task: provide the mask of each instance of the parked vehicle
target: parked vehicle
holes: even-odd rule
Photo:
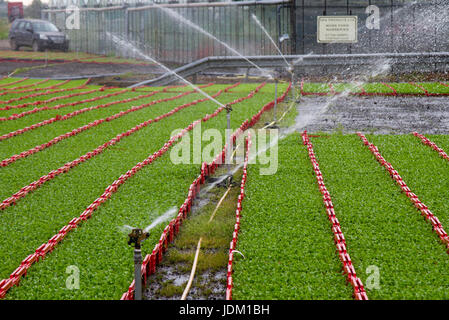
[[[11,49],[16,50],[23,46],[31,47],[35,51],[42,51],[46,49],[59,49],[64,51],[68,51],[69,45],[69,38],[53,24],[45,20],[27,19],[16,19],[13,23],[9,32],[9,38]]]

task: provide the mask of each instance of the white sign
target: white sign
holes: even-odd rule
[[[358,35],[358,16],[317,16],[317,39],[318,43],[357,43]]]

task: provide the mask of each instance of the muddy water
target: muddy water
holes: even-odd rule
[[[329,97],[306,97],[298,106],[298,130],[306,129],[310,132],[335,132],[352,133],[358,131],[380,134],[407,134],[413,131],[417,131],[423,134],[449,134],[449,97],[349,97],[336,99],[329,103]]]

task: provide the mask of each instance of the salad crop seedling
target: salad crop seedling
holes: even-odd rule
[[[22,286],[12,290],[7,296],[25,298],[38,297],[43,299],[57,296],[61,298],[79,299],[94,298],[119,298],[129,283],[132,276],[126,243],[120,244],[125,237],[117,230],[124,225],[146,226],[160,212],[174,205],[179,205],[183,200],[186,188],[198,173],[198,165],[172,165],[168,156],[164,156],[150,166],[146,167],[120,188],[119,192],[100,208],[92,218],[81,228],[68,235],[53,253],[35,267],[22,281]],[[62,225],[81,212],[93,200],[122,172],[162,146],[174,129],[185,127],[189,123],[216,109],[216,105],[208,101],[173,115],[169,121],[156,123],[123,140],[116,147],[111,148],[61,177],[45,185],[15,206],[3,212],[4,227],[12,224],[17,227],[9,228],[9,233],[18,231],[24,227],[30,229],[28,236],[14,252],[7,253],[13,255],[0,268],[3,277],[32,250],[57,232]],[[40,163],[42,167],[53,167],[60,156],[68,152],[80,153],[80,148],[87,148],[98,143],[102,138],[100,131],[111,138],[111,130],[123,131],[134,121],[141,121],[142,117],[147,118],[160,110],[151,108],[139,115],[130,115],[115,121],[114,126],[100,126],[64,141],[47,150],[38,153],[6,168],[11,170],[28,161],[38,162],[35,157],[42,157],[48,161]],[[263,89],[251,99],[243,101],[233,107],[232,127],[239,126],[243,120],[254,114],[264,104],[272,99],[272,85],[269,89]],[[63,288],[66,264],[79,266],[81,275],[85,272],[86,282],[84,288],[81,280],[80,290],[69,292]],[[256,85],[243,85],[247,89],[226,94],[219,98],[223,104],[247,95],[249,90],[253,90]],[[225,129],[224,113],[202,124],[202,129],[213,128]],[[164,226],[160,226],[155,229],[146,246],[146,250],[151,249]],[[47,157],[43,157],[47,151],[55,156],[55,161],[49,162]],[[25,290],[29,284],[37,290]]]

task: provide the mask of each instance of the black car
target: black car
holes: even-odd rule
[[[53,24],[45,20],[25,19],[16,19],[13,23],[9,32],[10,47],[14,50],[18,50],[20,47],[25,46],[31,47],[35,51],[42,51],[46,49],[59,49],[64,51],[68,51],[69,43],[69,38]]]

